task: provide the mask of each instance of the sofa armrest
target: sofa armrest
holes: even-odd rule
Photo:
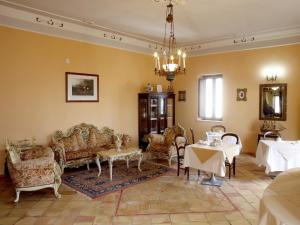
[[[54,157],[57,162],[58,162],[60,167],[63,168],[63,164],[64,165],[66,161],[65,150],[63,146],[64,145],[58,144],[52,144],[51,147],[54,153]]]
[[[21,160],[30,160],[37,159],[43,157],[47,157],[51,159],[55,158],[54,157],[54,154],[51,148],[47,147],[47,148],[41,146],[37,146],[35,147],[31,148],[33,149],[24,150],[20,152],[20,156]]]

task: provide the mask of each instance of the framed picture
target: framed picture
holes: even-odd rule
[[[245,89],[237,89],[237,101],[247,101],[247,94],[246,96],[247,92],[247,88],[243,88]]]
[[[66,102],[99,102],[99,76],[96,74],[89,74],[70,72],[66,72]]]
[[[178,91],[178,101],[186,101],[186,91]]]

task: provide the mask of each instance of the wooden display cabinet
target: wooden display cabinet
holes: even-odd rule
[[[164,132],[165,128],[174,126],[175,122],[175,93],[139,93],[138,96],[138,120],[139,130],[139,147],[145,150],[149,142],[145,136],[150,133],[157,134],[161,134]]]

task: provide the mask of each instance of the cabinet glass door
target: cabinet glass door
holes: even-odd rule
[[[140,114],[140,132],[143,134],[147,134],[148,132],[148,123],[147,125],[148,121],[148,100],[145,98],[139,100],[139,104],[140,110],[139,108]]]
[[[159,127],[160,131],[158,132],[163,133],[167,125],[166,112],[166,103],[167,103],[166,99],[167,98],[161,97],[159,99]]]
[[[150,132],[153,133],[158,133],[158,112],[159,114],[158,110],[159,106],[158,98],[151,98],[150,101]]]
[[[174,113],[173,109],[174,111],[174,99],[172,98],[168,98],[167,101],[167,127],[172,127],[173,125]]]

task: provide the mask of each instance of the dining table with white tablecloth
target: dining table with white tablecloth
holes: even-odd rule
[[[225,144],[218,146],[212,146],[201,144],[196,143],[191,145],[186,146],[185,150],[184,161],[184,167],[187,167],[202,170],[216,174],[224,178],[226,172],[225,159],[232,163],[234,157],[239,155],[241,149],[239,145]]]
[[[258,225],[300,225],[300,168],[294,168],[279,174],[266,189],[260,202]]]
[[[256,156],[256,163],[266,167],[265,171],[267,174],[271,172],[284,171],[296,167],[300,167],[300,141],[284,141],[264,140],[260,140],[257,147]]]

